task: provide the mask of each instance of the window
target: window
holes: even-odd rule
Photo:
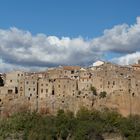
[[[30,88],[27,89],[30,91]]]
[[[32,83],[35,84],[35,82]]]
[[[28,80],[26,83],[27,84],[29,84]]]
[[[10,90],[8,90],[8,94],[11,94],[13,92],[10,88]]]
[[[24,88],[20,87],[20,91],[23,91],[23,89]]]
[[[40,85],[43,86],[43,84]]]
[[[33,91],[35,91],[35,88],[33,88]]]
[[[57,86],[60,88],[60,85]]]
[[[12,83],[12,80],[9,81]]]
[[[20,74],[17,75],[20,76]]]
[[[48,86],[48,84],[45,85]]]
[[[41,89],[41,93],[43,93],[43,89]]]
[[[113,85],[115,85],[115,81],[113,81]]]
[[[54,90],[52,90],[52,95],[54,95]]]
[[[46,93],[48,93],[48,89],[46,89]]]
[[[74,74],[74,70],[73,71],[72,69],[71,74]]]

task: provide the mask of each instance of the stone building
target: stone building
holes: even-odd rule
[[[78,89],[77,85],[77,81],[73,79],[67,78],[57,78],[56,80],[55,78],[54,85],[54,92],[55,96],[60,97],[58,98],[69,96],[75,96]]]
[[[41,100],[45,98],[49,98],[50,96],[54,95],[53,82],[54,81],[44,78],[43,79],[39,79],[38,82],[38,91],[39,99],[41,99]]]
[[[63,77],[62,78],[64,77],[65,78],[78,79],[79,77],[79,72],[81,68],[80,66],[63,66],[62,69],[62,73]]]
[[[99,109],[104,106],[111,108],[115,108],[119,109],[121,113],[127,114],[131,112],[140,114],[137,110],[139,105],[140,91],[140,71],[132,66],[122,66],[114,64],[107,62],[100,62],[92,67],[86,68],[82,68],[78,66],[61,66],[57,68],[48,69],[48,70],[44,72],[32,73],[26,73],[18,71],[6,73],[5,85],[2,87],[0,87],[0,109],[9,102],[10,102],[9,106],[15,106],[16,101],[20,107],[20,102],[27,105],[29,110],[33,111],[35,110],[41,112],[47,113],[51,113],[55,114],[59,109],[70,110],[76,113],[82,106],[86,107],[90,109],[94,108]],[[100,94],[104,91],[108,94],[104,98],[100,98]],[[93,93],[91,87],[95,87],[97,92],[96,97]]]
[[[25,76],[25,72],[21,71],[14,71],[6,73],[6,77],[5,86],[14,87],[18,87],[19,80]]]

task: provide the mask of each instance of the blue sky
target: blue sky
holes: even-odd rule
[[[140,50],[139,42],[140,43],[140,25],[140,0],[0,0],[0,47],[0,66],[6,68],[1,70],[0,71],[9,70],[16,68],[25,68],[29,67],[38,69],[51,66],[71,64],[78,65],[87,65],[93,62],[98,59],[103,59],[119,63],[120,64],[127,64],[136,62],[139,58]],[[22,58],[18,57],[20,53],[24,57]],[[12,52],[13,50],[13,55],[8,52]],[[42,59],[42,55],[44,55],[44,59]],[[34,57],[37,55],[39,57]],[[77,59],[78,61],[74,61]]]
[[[6,29],[14,26],[18,28],[28,30],[34,34],[36,34],[40,32],[48,35],[65,36],[74,37],[81,36],[85,37],[90,38],[101,35],[104,29],[111,28],[115,25],[125,23],[130,24],[134,23],[135,19],[140,13],[140,0],[0,0],[0,27]]]

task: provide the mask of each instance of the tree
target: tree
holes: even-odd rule
[[[4,86],[4,82],[0,74],[0,86]]]
[[[106,91],[102,91],[104,92],[100,92],[99,97],[100,98],[105,98],[107,94]]]
[[[97,92],[95,87],[91,86],[91,90],[93,94],[93,95],[97,96]]]

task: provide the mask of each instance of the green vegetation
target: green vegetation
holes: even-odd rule
[[[97,92],[95,87],[91,86],[91,90],[94,96],[97,96]]]
[[[101,98],[105,98],[107,95],[106,91],[102,91],[104,92],[100,92],[99,96],[100,100]]]
[[[0,86],[4,86],[4,82],[1,76],[1,73],[0,75]]]
[[[140,116],[130,116],[126,118],[121,116],[121,115],[114,111],[112,111],[107,110],[100,112],[95,110],[91,111],[88,110],[84,108],[83,108],[77,113],[76,117],[72,112],[67,111],[67,112],[62,111],[64,110],[59,110],[56,116],[44,115],[42,115],[35,113],[24,112],[15,114],[8,118],[2,119],[0,121],[0,140],[12,139],[13,138],[19,140],[17,139],[30,140],[103,140],[103,134],[107,133],[110,134],[112,133],[121,134],[123,138],[127,139],[128,140],[139,140],[140,138]]]

